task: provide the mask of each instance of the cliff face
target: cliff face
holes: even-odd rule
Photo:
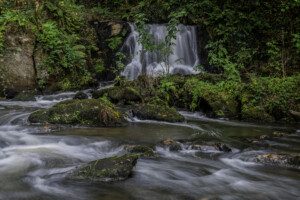
[[[16,92],[20,92],[24,90],[33,90],[38,88],[38,82],[41,81],[46,80],[46,87],[51,87],[56,84],[56,80],[51,77],[45,68],[44,63],[48,56],[34,34],[28,31],[12,29],[12,30],[5,33],[5,46],[4,50],[0,56],[0,90],[12,90]],[[115,54],[122,45],[129,32],[128,26],[126,22],[106,21],[102,21],[95,19],[90,19],[85,22],[89,30],[89,31],[84,30],[90,34],[81,40],[87,40],[86,45],[92,45],[97,47],[95,50],[86,56],[86,66],[89,71],[94,74],[95,78],[99,80],[112,80],[115,75],[113,70],[116,65]],[[102,73],[95,73],[95,60],[102,60],[103,62],[104,69]],[[114,49],[111,48],[111,44],[115,38],[120,40],[119,44],[115,45]],[[86,38],[93,38],[92,40]]]
[[[32,33],[24,32],[12,32],[6,34],[5,41],[5,46],[6,44],[5,50],[0,58],[0,67],[1,75],[0,79],[2,88],[5,89],[12,89],[16,91],[28,90],[36,88],[36,76],[35,65],[33,56],[35,43],[35,37]]]

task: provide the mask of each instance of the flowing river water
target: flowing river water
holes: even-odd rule
[[[271,151],[281,151],[293,153],[300,153],[300,132],[298,127],[264,126],[220,120],[211,120],[194,113],[182,113],[187,119],[186,123],[173,124],[148,121],[133,120],[128,127],[115,128],[58,127],[30,125],[27,120],[30,113],[39,108],[47,108],[64,99],[73,98],[74,92],[38,97],[36,102],[0,101],[0,200],[58,200],[69,199],[76,200],[86,199],[90,200],[157,199],[255,199],[285,200],[300,199],[300,170],[296,168],[288,168],[264,165],[254,162],[254,156],[270,151],[270,149],[243,148],[242,139],[265,134],[271,134],[276,130],[289,131],[293,133],[281,138],[266,140],[272,146]],[[176,152],[172,152],[165,148],[155,146],[159,158],[145,159],[139,159],[134,169],[132,177],[128,180],[114,183],[104,184],[70,181],[65,179],[66,173],[81,164],[94,160],[124,153],[124,144],[157,144],[166,138],[179,139],[185,139],[201,133],[203,138],[218,138],[232,147],[232,152],[222,153],[209,146],[198,151],[183,146],[183,150]]]

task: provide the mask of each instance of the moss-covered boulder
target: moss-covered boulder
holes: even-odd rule
[[[124,149],[130,153],[132,153],[140,155],[141,157],[152,158],[150,157],[155,157],[156,155],[153,148],[149,147],[150,146],[140,145],[126,145]]]
[[[114,103],[118,103],[120,102],[124,103],[137,102],[141,102],[142,100],[142,98],[138,91],[135,88],[131,87],[124,87],[119,86],[115,87],[109,88],[103,90],[99,90],[99,91],[93,93],[93,98],[97,98],[101,97],[105,95]]]
[[[243,105],[241,111],[242,119],[246,121],[251,121],[268,122],[274,122],[275,120],[272,116],[265,111],[263,107],[259,106],[247,105]]]
[[[84,125],[90,126],[111,127],[117,126],[121,126],[127,124],[123,116],[109,101],[102,99],[85,99],[83,100],[68,100],[57,104],[51,108],[44,110],[39,110],[33,113],[29,117],[29,121],[33,123],[42,123],[46,122],[54,124]]]
[[[154,120],[172,122],[182,122],[184,121],[184,117],[175,110],[177,109],[169,107],[165,105],[148,103],[149,104],[145,104],[137,105],[133,110],[133,116],[140,118],[138,119],[149,120]]]
[[[96,182],[112,182],[125,180],[125,179],[129,178],[132,173],[132,170],[136,163],[139,156],[135,154],[128,154],[119,157],[115,156],[115,157],[106,158],[94,161],[91,162],[83,166],[79,167],[72,172],[70,173],[69,178],[75,180],[89,181]]]

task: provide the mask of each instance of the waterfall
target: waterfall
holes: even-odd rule
[[[137,78],[140,74],[145,73],[152,76],[157,76],[165,74],[168,72],[172,74],[195,74],[198,72],[195,68],[199,63],[197,47],[196,27],[192,26],[178,25],[177,30],[176,39],[172,42],[175,44],[171,47],[172,53],[165,59],[163,59],[161,54],[157,51],[151,52],[148,51],[142,52],[143,47],[139,42],[139,34],[134,24],[130,24],[131,29],[131,33],[126,40],[121,50],[123,52],[127,55],[129,59],[124,71],[120,74],[131,80]],[[153,36],[153,41],[156,45],[160,44],[164,41],[167,34],[167,29],[166,25],[153,24],[148,26],[149,33]]]

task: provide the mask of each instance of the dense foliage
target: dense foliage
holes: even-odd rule
[[[99,33],[95,36],[92,30],[94,22],[118,21],[135,22],[140,33],[140,41],[143,45],[143,51],[159,51],[167,62],[179,23],[194,25],[198,27],[198,35],[202,53],[202,65],[198,67],[210,72],[219,72],[216,76],[194,77],[177,82],[167,77],[161,80],[160,85],[157,89],[163,99],[171,105],[194,110],[205,107],[218,116],[236,116],[236,113],[254,118],[267,117],[264,113],[278,119],[285,117],[290,109],[299,110],[300,35],[300,0],[249,1],[187,0],[172,0],[168,1],[154,0],[116,0],[112,1],[102,0],[14,0],[8,1],[0,0],[0,55],[5,49],[5,36],[11,32],[26,30],[33,33],[36,38],[36,50],[44,55],[41,67],[48,75],[37,80],[41,88],[46,87],[50,80],[60,83],[58,89],[66,90],[80,88],[91,84],[98,75],[106,71],[111,60],[105,61],[107,55],[112,54],[114,68],[108,70],[116,76],[124,66],[125,55],[118,51],[122,45],[126,33],[103,39]],[[167,36],[162,44],[154,45],[152,39],[147,30],[147,23],[167,23]]]

